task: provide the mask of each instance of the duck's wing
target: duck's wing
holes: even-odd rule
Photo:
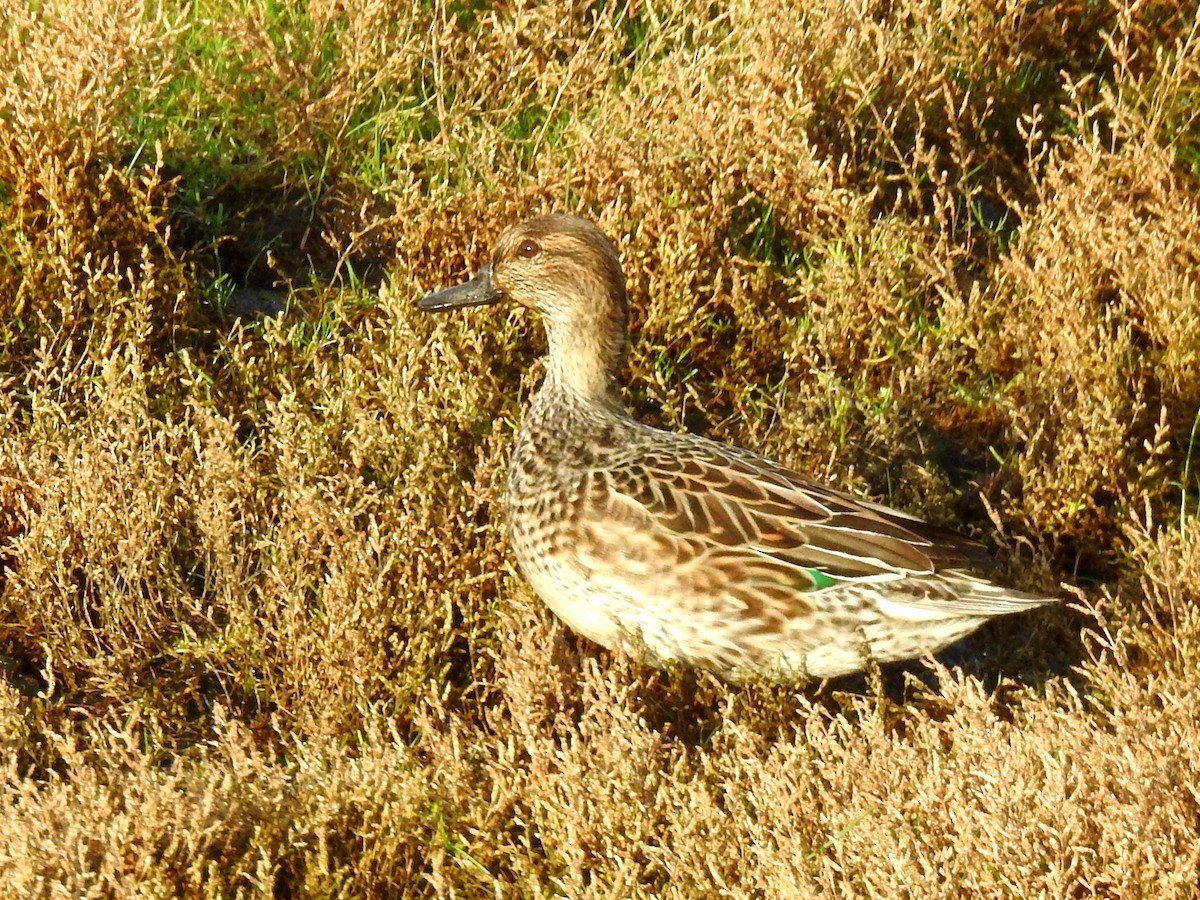
[[[706,578],[728,590],[745,590],[793,604],[795,615],[810,601],[803,595],[852,582],[886,584],[890,594],[903,596],[905,602],[946,615],[998,615],[1050,601],[1003,589],[966,573],[996,564],[977,543],[903,513],[829,488],[759,456],[691,436],[675,436],[673,440],[626,455],[619,461],[587,474],[580,515],[593,541],[604,541],[603,532],[636,545],[635,554],[650,554],[641,564],[654,570],[655,554],[701,589]]]

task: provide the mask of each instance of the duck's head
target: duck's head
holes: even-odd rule
[[[567,387],[587,393],[611,393],[611,383],[623,357],[627,335],[628,303],[623,272],[613,243],[594,224],[575,216],[557,214],[534,217],[506,230],[497,241],[490,261],[465,283],[427,295],[418,302],[419,309],[434,311],[512,302],[542,314],[549,340],[548,373]]]

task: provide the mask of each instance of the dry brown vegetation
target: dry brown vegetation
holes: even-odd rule
[[[203,0],[182,8],[126,0],[6,1],[0,26],[0,876],[6,896],[1187,897],[1200,894],[1200,447],[1200,37],[1195,3],[843,2],[424,4],[398,13],[382,0],[278,4],[260,0]],[[940,658],[846,682],[788,690],[649,671],[565,635],[509,567],[499,502],[507,454],[542,341],[536,323],[490,311],[437,319],[413,311],[416,296],[464,276],[511,221],[547,209],[581,210],[619,241],[636,309],[629,401],[647,420],[754,447],[819,476],[983,537],[1017,587],[1067,593],[1074,606],[995,624]],[[276,319],[246,314],[245,298],[266,290],[289,311]]]

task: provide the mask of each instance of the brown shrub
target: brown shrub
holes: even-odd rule
[[[402,12],[377,1],[294,4],[200,2],[175,13],[154,5],[101,0],[7,8],[0,41],[0,419],[0,880],[17,896],[1195,896],[1200,814],[1195,423],[1200,394],[1195,5],[847,4],[440,4]],[[418,294],[463,276],[512,220],[550,208],[578,209],[600,221],[620,245],[635,305],[629,400],[642,418],[757,447],[807,471],[989,537],[1018,585],[1043,591],[1071,581],[1079,607],[995,625],[941,659],[829,686],[729,688],[706,676],[649,671],[565,634],[508,565],[500,503],[506,459],[541,340],[536,324],[517,314],[427,318],[411,308]],[[237,321],[220,292],[252,284],[268,270],[291,311],[281,319]],[[244,222],[269,220],[301,195],[307,220],[257,244]],[[389,280],[374,289],[353,270],[364,253],[389,260]],[[226,269],[234,239],[257,268]]]

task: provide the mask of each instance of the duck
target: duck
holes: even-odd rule
[[[431,313],[497,304],[514,304],[539,314],[548,339],[543,378],[524,412],[509,465],[504,502],[511,553],[532,590],[572,632],[655,667],[694,666],[734,682],[755,678],[791,683],[837,678],[881,664],[933,655],[992,619],[1059,602],[1003,587],[984,575],[997,563],[978,543],[904,512],[831,488],[759,454],[689,433],[663,431],[633,418],[620,397],[618,379],[629,341],[629,302],[625,276],[615,245],[593,222],[570,214],[548,214],[523,220],[498,236],[490,260],[465,282],[424,296],[416,306]]]

